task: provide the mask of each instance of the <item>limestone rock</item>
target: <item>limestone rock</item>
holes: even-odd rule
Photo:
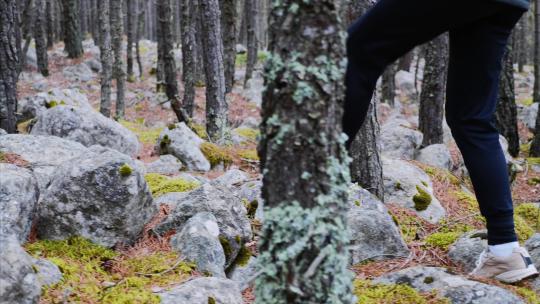
[[[158,149],[161,154],[170,154],[181,160],[189,170],[204,171],[210,171],[210,163],[201,151],[199,147],[205,141],[200,138],[188,127],[183,123],[177,123],[173,129],[165,128],[161,133],[158,142]]]
[[[168,291],[159,294],[162,304],[206,304],[210,303],[223,304],[244,304],[238,283],[228,279],[208,277],[202,277],[191,280]]]

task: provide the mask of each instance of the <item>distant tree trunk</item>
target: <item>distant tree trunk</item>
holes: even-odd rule
[[[125,93],[125,71],[123,70],[122,49],[123,25],[122,0],[111,0],[110,5],[111,9],[110,12],[111,34],[112,46],[114,54],[113,73],[113,77],[116,81],[116,86],[117,92],[115,118],[120,119],[124,117],[125,113],[124,95]]]
[[[236,15],[236,0],[220,0],[221,16],[221,21],[223,41],[224,53],[225,81],[226,89],[226,93],[231,92],[234,84],[235,63],[236,55],[236,27],[235,23]]]
[[[144,27],[145,13],[144,7],[145,3],[144,0],[139,0],[138,20],[136,36],[136,40],[135,44],[136,52],[137,63],[139,68],[139,77],[142,78],[143,76],[143,68],[141,60],[139,42],[143,34]]]
[[[34,34],[36,49],[37,62],[38,68],[40,72],[43,76],[49,76],[48,65],[47,49],[46,34],[46,24],[45,20],[46,14],[46,0],[36,0],[36,15],[34,27]]]
[[[47,29],[47,46],[50,50],[53,46],[55,41],[54,38],[54,23],[55,25],[54,19],[54,15],[53,10],[55,6],[51,2],[55,0],[46,0],[46,9]]]
[[[396,95],[395,90],[396,90],[395,81],[396,69],[397,67],[395,63],[388,66],[382,76],[382,102],[386,103],[393,107],[394,107],[395,103],[395,97]]]
[[[26,64],[26,58],[32,37],[32,33],[34,25],[34,0],[27,0],[22,13],[21,32],[22,36],[24,40],[24,47],[18,51],[20,51],[19,55],[19,73],[22,71]]]
[[[68,58],[80,58],[84,54],[82,43],[82,34],[79,27],[79,18],[78,13],[77,0],[62,0],[63,10],[63,27],[65,50],[68,54]]]
[[[261,234],[258,262],[261,272],[255,283],[255,293],[256,303],[353,303],[351,283],[353,277],[348,269],[348,239],[345,216],[348,209],[347,194],[349,179],[346,151],[340,139],[342,133],[339,124],[342,115],[343,81],[341,76],[332,76],[336,71],[343,72],[342,62],[345,55],[338,8],[335,2],[330,0],[285,0],[274,2],[270,18],[269,49],[272,55],[268,62],[265,82],[267,86],[263,99],[261,134],[262,138],[258,148],[263,176],[262,194],[265,204],[265,218]],[[314,68],[300,74],[294,69],[299,66]],[[329,78],[323,81],[317,76],[318,71]],[[316,60],[322,54],[326,55],[324,61]],[[304,34],[309,31],[311,37],[307,40]],[[298,97],[297,91],[305,92]],[[284,62],[296,64],[280,64]]]
[[[540,157],[540,106],[537,115],[535,127],[535,131],[529,154],[530,157]]]
[[[527,27],[528,15],[525,13],[519,22],[516,30],[516,34],[515,45],[514,50],[515,58],[518,64],[518,72],[524,72],[524,67],[527,63]]]
[[[403,70],[404,71],[410,71],[411,66],[414,58],[414,50],[410,50],[406,55],[401,58],[400,59],[398,63],[397,71]]]
[[[429,145],[443,143],[443,130],[444,108],[446,75],[448,56],[448,36],[444,34],[426,44],[426,65],[425,63],[422,91],[420,97],[419,122],[419,129],[423,134],[422,148]]]
[[[517,157],[519,153],[520,146],[517,119],[517,107],[514,89],[514,70],[513,66],[514,62],[513,57],[513,51],[511,42],[507,48],[503,63],[503,70],[501,74],[501,78],[499,90],[499,99],[497,104],[496,117],[496,124],[499,131],[508,141],[509,145],[508,150],[512,156]],[[512,40],[516,37],[513,35]]]
[[[227,117],[228,107],[225,97],[225,79],[223,57],[223,45],[220,22],[221,18],[218,0],[200,0],[200,18],[205,21],[202,24],[202,39],[203,39],[206,79],[206,127],[209,138],[213,141],[220,142],[225,139],[227,124]]]
[[[110,0],[100,0],[98,3],[98,9],[100,33],[99,35],[101,40],[100,47],[101,65],[102,63],[101,76],[101,88],[100,111],[103,115],[110,118],[111,116],[111,93],[112,71],[112,65],[113,57],[111,43],[110,20],[109,12],[110,8]]]
[[[205,51],[203,42],[203,38],[201,34],[199,34],[203,32],[203,25],[201,7],[200,1],[194,1],[195,11],[196,13],[194,17],[195,18],[196,34],[197,32],[196,39],[195,52],[197,60],[196,59],[195,81],[197,86],[204,86],[206,82],[205,70],[204,67],[204,51]]]
[[[19,63],[19,53],[20,47],[18,44],[19,29],[17,0],[4,0],[0,2],[0,41],[3,43],[0,43],[0,127],[9,133],[17,133],[16,121],[17,101],[17,83]]]
[[[535,25],[534,36],[534,74],[535,78],[534,83],[533,102],[540,102],[540,0],[534,0],[535,12],[535,16],[534,21]]]
[[[193,117],[195,96],[195,78],[196,62],[197,58],[195,52],[196,44],[195,29],[196,31],[195,5],[192,0],[182,0],[182,9],[181,28],[183,71],[182,78],[184,85],[184,91],[182,105],[185,112],[189,117]]]
[[[247,54],[246,69],[244,82],[244,86],[246,89],[248,82],[252,77],[253,71],[255,67],[257,60],[257,53],[258,51],[257,46],[257,42],[255,32],[256,18],[257,12],[255,8],[255,0],[245,0],[245,13],[247,33]]]
[[[173,36],[172,11],[171,0],[165,0],[157,2],[158,38],[158,52],[163,60],[164,84],[165,91],[175,113],[179,121],[187,121],[187,117],[183,112],[179,98],[178,87],[176,76],[176,67],[173,50]]]
[[[133,70],[133,48],[135,36],[134,27],[134,19],[136,18],[135,13],[136,0],[126,0],[127,16],[126,30],[127,32],[127,45],[126,49],[127,65],[127,80],[131,82],[135,81]]]

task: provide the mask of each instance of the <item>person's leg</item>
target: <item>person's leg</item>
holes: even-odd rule
[[[374,7],[352,24],[348,31],[347,48],[348,63],[346,77],[346,94],[343,121],[343,131],[348,135],[347,148],[363,123],[377,80],[387,65],[394,61],[414,47],[430,40],[453,27],[470,23],[490,15],[500,9],[500,5],[490,0],[385,0],[380,0]]]
[[[465,26],[455,27],[450,30],[450,58],[447,87],[446,119],[463,157],[471,178],[482,215],[486,218],[489,246],[517,241],[514,229],[513,208],[506,162],[499,140],[499,133],[494,124],[494,120],[502,62],[508,38],[513,28],[523,11],[506,5],[500,12]]]

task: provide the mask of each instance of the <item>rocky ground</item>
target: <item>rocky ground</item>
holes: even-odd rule
[[[262,83],[259,69],[248,90],[242,88],[242,54],[236,77],[238,84],[229,96],[231,128],[230,144],[217,145],[208,141],[204,129],[204,87],[197,88],[197,106],[194,122],[190,127],[176,121],[164,96],[155,93],[155,77],[151,74],[156,56],[155,43],[141,42],[145,74],[126,85],[127,114],[125,120],[115,121],[101,116],[97,111],[99,100],[99,50],[89,41],[85,41],[85,57],[81,60],[67,60],[60,44],[49,52],[51,76],[45,79],[35,72],[32,48],[29,54],[28,65],[19,82],[20,135],[0,134],[0,264],[0,295],[5,303],[249,303],[253,301],[252,284],[257,275],[257,233],[265,218],[256,150]],[[467,276],[480,252],[487,246],[481,218],[463,162],[447,127],[445,131],[445,143],[419,149],[423,134],[416,130],[418,106],[413,74],[402,71],[397,74],[398,99],[394,109],[384,104],[379,106],[386,202],[382,202],[357,185],[350,185],[348,221],[351,233],[351,268],[356,274],[354,287],[360,303],[540,303],[540,278],[534,278],[513,286]],[[531,102],[532,76],[528,70],[516,75],[522,148],[519,157],[506,156],[514,176],[513,186],[518,234],[540,268],[540,160],[527,157],[527,141],[531,137],[538,105]]]

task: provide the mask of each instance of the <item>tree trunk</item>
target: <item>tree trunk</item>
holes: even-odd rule
[[[62,0],[63,10],[63,28],[65,48],[65,52],[67,52],[69,58],[80,58],[84,54],[82,43],[82,34],[79,27],[79,18],[78,13],[77,0]]]
[[[136,18],[135,13],[136,0],[126,0],[127,14],[127,22],[126,26],[127,34],[127,45],[126,49],[127,65],[127,77],[128,81],[133,82],[135,81],[133,70],[133,46],[135,37],[134,26],[134,19]]]
[[[533,102],[540,102],[540,0],[534,0],[535,8],[535,16],[534,21],[535,25],[534,36],[534,74],[535,78],[534,83]]]
[[[101,65],[102,63],[101,76],[101,88],[100,111],[103,115],[110,118],[111,116],[111,93],[112,71],[112,67],[113,57],[111,43],[110,16],[109,17],[110,5],[110,0],[100,0],[98,3],[98,9],[100,33],[99,35],[101,40],[100,47]]]
[[[142,78],[143,76],[143,68],[141,60],[139,42],[143,34],[144,28],[145,12],[144,7],[145,3],[144,1],[146,0],[139,0],[138,21],[136,35],[136,40],[135,44],[136,52],[137,63],[139,68],[139,77]]]
[[[514,89],[514,72],[513,63],[514,65],[512,43],[509,43],[503,62],[503,69],[501,76],[499,91],[499,99],[497,104],[496,117],[496,124],[499,131],[508,141],[509,145],[508,150],[512,156],[517,157],[519,153],[520,146],[517,119],[517,107]],[[515,38],[513,34],[511,40]]]
[[[46,0],[46,9],[47,29],[47,46],[50,50],[53,46],[55,41],[54,38],[54,23],[55,25],[54,19],[54,15],[53,10],[55,6],[51,2],[55,1],[53,0]]]
[[[245,13],[247,33],[247,55],[246,68],[244,82],[244,88],[247,88],[248,82],[252,77],[253,71],[255,67],[257,60],[257,42],[255,32],[256,16],[257,12],[255,8],[255,0],[245,0]]]
[[[9,133],[17,133],[16,119],[17,101],[17,82],[19,63],[19,52],[20,46],[17,45],[19,26],[17,5],[16,0],[4,0],[0,2],[0,40],[3,43],[0,43],[0,127]]]
[[[113,77],[116,81],[116,86],[117,92],[115,118],[120,119],[124,117],[125,109],[124,99],[125,87],[125,73],[123,69],[122,52],[123,23],[122,4],[122,0],[110,0],[110,13],[111,35],[112,46],[114,54],[113,73]]]
[[[395,62],[387,67],[385,71],[382,76],[382,102],[386,103],[393,107],[394,107],[395,103],[395,98],[396,94],[395,92],[396,88],[395,83],[396,67],[397,69]]]
[[[206,82],[206,127],[209,138],[213,141],[220,142],[225,139],[225,135],[227,126],[227,110],[228,106],[225,97],[225,79],[223,57],[223,44],[221,32],[220,20],[221,20],[218,0],[200,0],[200,17],[202,21],[202,36],[204,51]]]
[[[179,121],[186,121],[187,117],[182,112],[181,104],[179,98],[177,81],[176,76],[176,67],[173,50],[173,24],[171,0],[157,1],[158,39],[158,52],[163,61],[164,87],[166,94]]]
[[[532,157],[540,157],[540,106],[537,115],[535,127],[535,135],[534,135],[530,150],[529,156]]]
[[[401,58],[400,58],[397,69],[399,71],[401,70],[406,71],[410,71],[411,66],[414,58],[414,50],[410,50],[406,55]]]
[[[235,63],[236,55],[236,27],[235,23],[236,15],[236,0],[220,0],[221,16],[221,22],[223,39],[224,55],[225,79],[226,93],[231,92],[234,84]]]
[[[419,129],[423,134],[422,148],[429,145],[443,143],[443,127],[444,111],[445,91],[446,75],[448,56],[448,36],[444,34],[426,44],[425,55],[426,61],[422,87],[422,91],[420,97],[419,122]]]
[[[36,15],[34,27],[34,35],[36,51],[38,69],[43,76],[49,76],[48,65],[47,49],[46,34],[46,23],[45,19],[46,15],[46,0],[36,0]]]
[[[197,58],[195,53],[196,43],[196,38],[195,33],[196,27],[195,9],[195,5],[192,0],[182,0],[182,14],[181,29],[183,70],[182,77],[184,85],[184,91],[182,105],[185,112],[189,117],[193,117],[195,94],[195,78],[196,62]]]
[[[260,254],[258,260],[261,270],[255,286],[256,303],[354,303],[351,288],[352,275],[347,268],[349,258],[347,250],[348,240],[345,215],[348,208],[347,195],[349,180],[348,160],[340,127],[342,113],[344,61],[344,34],[341,29],[338,7],[333,0],[315,0],[308,3],[301,0],[286,0],[274,3],[271,14],[269,50],[271,54],[267,64],[266,82],[267,86],[263,98],[261,134],[262,138],[258,147],[263,175],[262,195],[265,202],[265,216],[259,246]],[[323,80],[318,73],[327,76]]]

